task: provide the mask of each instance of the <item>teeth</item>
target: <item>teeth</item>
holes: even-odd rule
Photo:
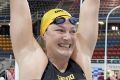
[[[59,44],[60,47],[70,48],[70,44]]]
[[[68,48],[70,46],[68,45],[61,45],[64,47]]]

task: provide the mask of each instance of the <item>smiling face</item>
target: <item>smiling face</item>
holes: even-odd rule
[[[56,56],[69,57],[71,56],[75,45],[75,34],[77,30],[77,27],[76,26],[71,24],[67,18],[66,21],[62,24],[58,24],[60,25],[53,24],[49,25],[49,26],[46,32],[43,37],[44,40],[46,45],[47,53],[48,56]]]

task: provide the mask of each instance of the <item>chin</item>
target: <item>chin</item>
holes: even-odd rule
[[[66,57],[70,57],[71,56],[73,51],[68,51],[64,50],[60,51],[62,50],[58,51],[58,55],[59,54],[62,56]]]

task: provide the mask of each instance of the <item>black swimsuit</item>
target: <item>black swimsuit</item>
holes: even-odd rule
[[[43,75],[42,80],[85,80],[85,77],[84,77],[82,69],[78,66],[80,65],[77,65],[74,61],[70,60],[69,59],[69,63],[67,68],[65,72],[63,73],[62,73],[55,68],[53,64],[49,61],[48,65],[47,66]]]

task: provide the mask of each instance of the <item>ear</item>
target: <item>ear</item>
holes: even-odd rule
[[[43,36],[41,36],[44,41],[46,41],[48,33],[48,28],[50,27],[48,27],[45,32]]]
[[[46,36],[45,33],[42,37],[43,40],[46,41]]]
[[[46,40],[45,36],[41,36],[41,39],[40,44],[42,48],[45,48],[45,44]]]
[[[45,32],[45,33],[42,37],[42,38],[45,42],[47,38],[47,32]]]

